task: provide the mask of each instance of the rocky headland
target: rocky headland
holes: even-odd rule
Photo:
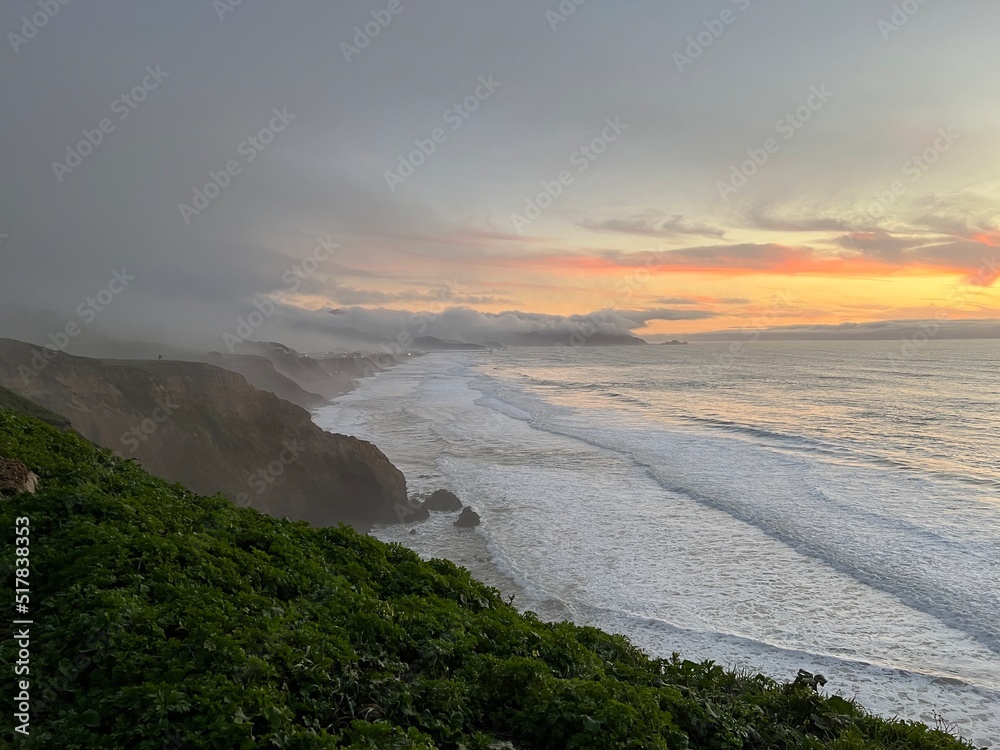
[[[253,386],[243,374],[208,363],[161,360],[101,360],[78,357],[10,339],[0,339],[0,386],[67,420],[78,433],[126,458],[136,458],[148,471],[207,495],[221,493],[238,504],[248,505],[275,516],[326,526],[344,522],[365,531],[373,524],[405,521],[410,512],[404,477],[377,447],[365,441],[324,431],[315,425],[304,407]],[[225,356],[228,367],[239,367],[261,382],[268,377],[292,397],[305,402],[308,391],[290,378],[274,379],[266,357],[253,355],[236,358]],[[334,383],[349,382],[368,365],[361,360],[348,367],[329,367],[340,376]],[[295,365],[315,376],[310,382],[319,386],[322,365],[314,367],[297,355]],[[284,352],[286,371],[293,366],[290,353]]]

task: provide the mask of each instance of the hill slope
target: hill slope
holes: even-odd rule
[[[21,460],[41,477],[39,493],[0,501],[0,525],[10,531],[18,518],[30,519],[31,712],[28,737],[17,736],[18,748],[196,748],[487,748],[500,737],[523,749],[608,748],[788,748],[958,750],[966,745],[926,727],[871,718],[845,700],[821,697],[808,677],[783,686],[761,676],[730,674],[709,663],[648,659],[619,636],[567,624],[546,624],[516,610],[448,561],[424,562],[403,547],[383,544],[346,528],[319,528],[276,519],[171,485],[72,433],[0,410],[0,455]],[[16,560],[12,533],[3,535],[0,561]],[[14,664],[18,646],[9,638],[0,647],[3,664]],[[4,668],[0,690],[15,696],[12,671]],[[12,737],[12,710],[3,711],[3,737]],[[7,567],[3,585],[12,592],[13,575]]]
[[[71,428],[70,420],[30,400],[23,397],[4,387],[0,386],[0,409],[5,409],[20,415],[36,418],[53,426],[63,429]]]

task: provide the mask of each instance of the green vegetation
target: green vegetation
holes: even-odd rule
[[[20,459],[41,476],[40,492],[0,503],[3,561],[14,560],[14,518],[28,516],[31,530],[31,735],[16,742],[22,748],[327,748],[486,748],[500,739],[535,749],[705,748],[960,749],[970,746],[922,725],[873,718],[848,701],[818,693],[822,679],[804,674],[788,685],[758,675],[730,673],[711,663],[649,659],[621,637],[569,624],[547,624],[506,604],[497,593],[447,561],[424,562],[404,547],[383,544],[344,527],[320,529],[267,517],[219,497],[205,498],[163,481],[73,434],[0,410],[0,455]],[[14,644],[6,638],[1,650],[5,697],[13,697]],[[3,713],[4,737],[11,737],[10,703]],[[12,591],[11,568],[6,569],[4,591]]]

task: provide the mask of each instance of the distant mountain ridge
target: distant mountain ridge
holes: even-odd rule
[[[454,350],[481,351],[488,349],[486,345],[444,340],[431,336],[423,336],[413,339],[412,344],[414,348],[424,351],[450,351]]]

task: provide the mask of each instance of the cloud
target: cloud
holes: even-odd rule
[[[652,300],[653,304],[666,305],[699,305],[710,304],[733,305],[750,304],[751,300],[747,298],[737,297],[731,297],[717,298],[706,296],[696,298],[680,297],[657,297]]]
[[[466,247],[473,246],[483,246],[501,242],[527,243],[533,239],[529,236],[507,232],[493,228],[469,227],[461,226],[447,229],[439,233],[418,233],[394,232],[388,234],[397,238],[420,242],[426,242],[442,245],[450,245]]]
[[[630,269],[642,268],[654,272],[686,273],[725,276],[760,275],[809,275],[835,278],[884,277],[902,273],[956,275],[977,273],[996,253],[996,245],[990,244],[997,235],[982,235],[972,240],[950,239],[929,244],[927,239],[898,241],[888,235],[856,233],[837,239],[843,250],[783,245],[775,243],[700,246],[653,252],[628,252],[613,250],[597,255],[569,254],[520,257],[521,265],[565,274],[604,275],[626,272]]]
[[[927,237],[898,236],[882,231],[874,232],[855,232],[838,237],[834,241],[842,247],[860,252],[867,256],[886,260],[899,261],[903,260],[904,252],[928,243]]]
[[[986,287],[992,286],[1000,276],[1000,233],[985,233],[971,240],[953,240],[922,247],[910,254],[915,261],[932,267],[936,266],[957,268],[968,272],[963,281],[970,285]]]
[[[599,232],[609,232],[666,238],[681,235],[697,235],[721,238],[725,235],[725,231],[717,226],[699,222],[687,222],[682,214],[678,214],[665,218],[658,218],[648,215],[635,215],[625,218],[615,218],[597,222],[581,222],[580,226]]]
[[[675,297],[659,297],[652,300],[655,304],[668,305],[693,305],[700,304],[699,300],[693,298]]]
[[[761,244],[743,243],[744,244],[691,247],[657,253],[655,262],[650,266],[651,270],[727,275],[763,274],[861,275],[893,271],[896,267],[865,258],[857,254],[834,254],[807,247],[786,246],[774,243]],[[636,264],[649,265],[645,254],[617,254],[608,258],[625,266]]]
[[[913,226],[927,229],[942,234],[962,236],[986,232],[994,232],[998,229],[997,218],[1000,214],[996,199],[965,193],[955,193],[946,195],[931,194],[923,196],[916,201],[913,214],[909,221]]]
[[[427,291],[411,291],[387,292],[371,289],[363,289],[334,283],[332,290],[328,289],[326,295],[332,300],[345,305],[361,305],[382,304],[400,302],[418,304],[427,304],[440,303],[443,295],[447,296],[448,301],[455,304],[476,305],[488,305],[505,304],[511,302],[510,297],[490,294],[464,294]]]
[[[493,341],[510,345],[551,344],[566,343],[586,329],[588,338],[607,336],[606,344],[627,337],[654,321],[690,321],[710,319],[717,315],[713,311],[660,308],[645,310],[602,310],[576,315],[555,315],[512,310],[495,313],[481,312],[462,305],[437,305],[425,310],[357,306],[311,311],[284,304],[277,304],[275,314],[255,336],[261,339],[278,339],[296,348],[323,350],[336,346],[355,347],[361,345],[376,348],[396,343],[406,347],[415,337],[430,336],[452,341],[476,342]]]
[[[845,232],[868,228],[864,224],[842,216],[792,215],[778,215],[773,209],[758,207],[754,207],[746,210],[741,218],[744,226],[755,229],[772,231],[791,232],[822,232],[826,231]],[[865,222],[870,225],[871,221]]]
[[[648,310],[631,310],[615,311],[616,315],[634,324],[634,328],[645,328],[649,322],[659,320],[667,321],[690,320],[703,320],[717,317],[717,313],[704,310],[676,310],[659,308]]]

